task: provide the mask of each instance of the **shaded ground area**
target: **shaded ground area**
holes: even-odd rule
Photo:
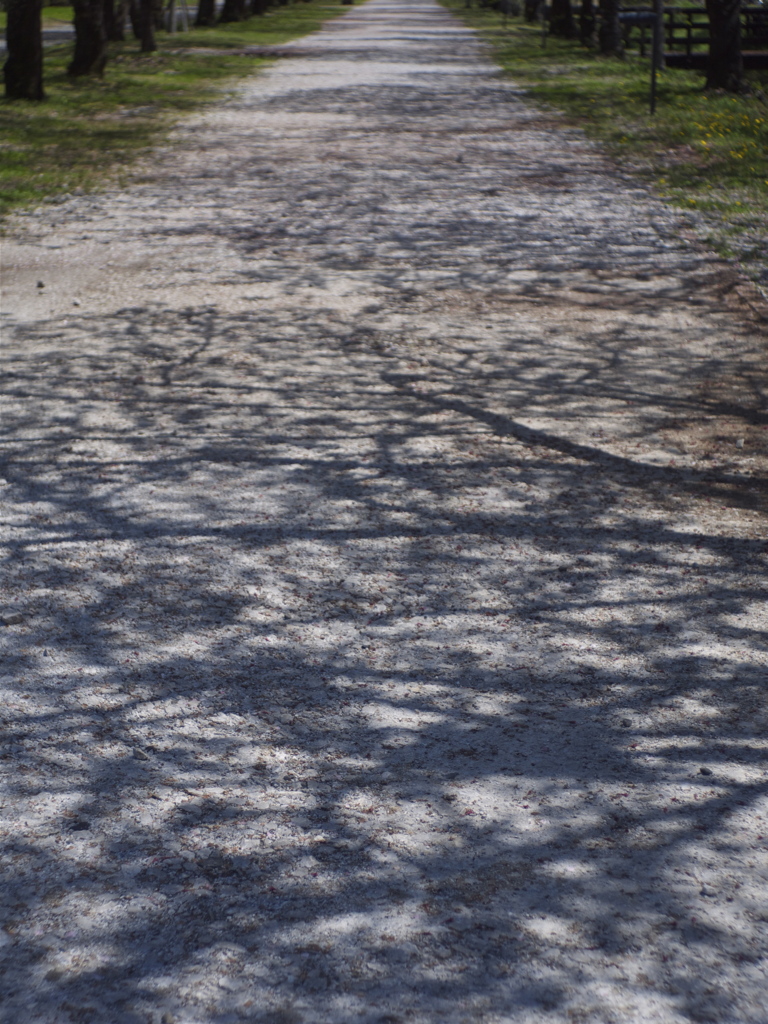
[[[474,37],[435,4],[372,0],[309,39],[225,106],[187,123],[129,191],[67,200],[19,220],[8,244],[2,376],[3,707],[3,1021],[204,1024],[231,1022],[765,1022],[768,823],[766,819],[765,350],[759,310],[715,260],[685,242],[685,222],[609,168],[581,136],[543,118],[488,66]]]

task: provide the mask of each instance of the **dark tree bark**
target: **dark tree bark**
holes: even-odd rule
[[[140,48],[141,52],[154,52],[157,48],[155,37],[156,21],[156,5],[154,0],[139,0],[139,5],[141,32],[141,44]]]
[[[4,65],[5,96],[9,99],[44,100],[43,77],[41,11],[41,0],[6,0],[7,21],[6,36],[7,58]]]
[[[73,0],[75,35],[75,45],[73,57],[66,72],[73,77],[94,74],[99,75],[103,73],[107,58],[107,41],[104,20],[104,0]]]
[[[581,42],[586,45],[590,46],[594,45],[597,20],[594,0],[582,0],[579,16],[579,37]]]
[[[165,26],[164,0],[152,0],[151,4],[153,27],[156,31],[164,30]]]
[[[130,0],[116,0],[116,15],[123,32],[123,40],[125,37],[126,19],[128,15],[130,3]]]
[[[114,0],[103,0],[103,21],[107,40],[110,40],[114,31],[115,21],[115,15]]]
[[[107,40],[109,40],[114,31],[116,18],[115,15],[114,0],[103,0],[103,18],[104,28]]]
[[[539,7],[539,0],[524,0],[523,7],[524,18],[528,22],[534,22],[537,18]]]
[[[624,51],[624,44],[618,16],[620,9],[620,0],[599,0],[600,21],[598,35],[599,50],[603,55],[623,57]]]
[[[131,29],[134,37],[137,41],[141,39],[141,14],[138,0],[129,0],[128,9],[129,20],[131,24]]]
[[[665,0],[653,0],[654,12],[657,18],[658,32],[652,30],[651,45],[652,59],[655,59],[657,69],[666,69],[664,34],[664,14]]]
[[[125,37],[126,21],[129,5],[129,0],[116,0],[115,8],[116,18],[116,31],[120,33],[120,37],[114,41],[124,41]]]
[[[247,0],[225,0],[223,8],[219,19],[221,23],[225,23],[236,22],[246,20],[248,16],[247,5]]]
[[[125,10],[126,7],[125,0],[108,0],[104,0],[104,21],[107,39],[109,41],[119,42],[124,40]]]
[[[743,63],[741,45],[740,0],[705,0],[709,21],[710,40],[706,84],[706,89],[722,89],[729,92],[742,92],[747,90],[743,75]]]
[[[154,35],[153,0],[130,0],[129,14],[134,35],[140,42],[140,52],[153,52],[157,48]]]
[[[569,39],[574,37],[576,33],[570,0],[552,0],[550,11],[549,29],[549,33],[554,36]]]
[[[215,0],[199,0],[195,24],[198,27],[206,27],[213,26],[215,22]]]
[[[251,0],[250,13],[253,16],[261,16],[265,14],[269,6],[270,0]]]

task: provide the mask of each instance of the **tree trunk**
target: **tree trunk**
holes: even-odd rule
[[[539,8],[539,0],[524,0],[523,9],[525,20],[530,23],[535,21],[537,17]]]
[[[554,36],[569,39],[575,37],[575,27],[570,0],[552,0],[550,11],[549,29],[549,33]]]
[[[6,36],[7,58],[4,65],[5,96],[9,99],[44,100],[43,78],[41,11],[41,0],[6,0],[7,23]]]
[[[215,21],[215,0],[199,0],[195,24],[198,27],[208,27],[214,25]]]
[[[225,0],[223,8],[219,19],[221,23],[226,23],[242,21],[247,19],[248,15],[246,7],[246,0]]]
[[[580,40],[584,45],[593,46],[595,42],[596,20],[596,14],[594,0],[582,0],[579,17],[579,36]]]
[[[111,40],[115,27],[115,15],[114,0],[103,0],[103,18],[105,31],[107,40]]]
[[[599,0],[600,23],[598,34],[599,49],[601,54],[610,56],[623,57],[624,51],[623,38],[618,17],[620,8],[620,0]]]
[[[139,4],[139,0],[128,0],[128,14],[133,35],[136,40],[141,40],[142,30],[141,14]]]
[[[125,12],[126,7],[125,0],[108,0],[104,0],[104,19],[107,41],[119,42],[124,40]]]
[[[250,13],[253,16],[261,16],[265,14],[268,8],[270,0],[251,0]]]
[[[104,22],[104,0],[73,0],[75,35],[75,45],[73,57],[66,72],[73,77],[94,74],[99,75],[103,73],[107,58],[106,34]]]
[[[741,48],[740,0],[705,0],[709,21],[710,40],[706,84],[706,89],[722,89],[729,92],[742,92],[746,90],[743,74],[743,62]]]
[[[140,52],[153,52],[157,49],[154,33],[153,10],[153,0],[130,0],[129,14],[134,35],[140,42]]]
[[[664,14],[665,0],[653,0],[654,12],[657,19],[655,29],[652,35],[652,59],[655,60],[657,69],[664,70],[666,67],[664,41]]]
[[[129,0],[116,0],[116,18],[119,26],[119,30],[122,32],[121,41],[125,39],[126,20],[129,8]]]

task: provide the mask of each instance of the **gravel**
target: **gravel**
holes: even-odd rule
[[[6,243],[0,468],[2,767],[1,1020],[34,1024],[240,1024],[636,1022],[766,1024],[767,851],[764,340],[758,298],[691,237],[687,221],[610,165],[601,152],[498,76],[475,37],[430,0],[368,0],[214,108],[185,122],[125,188],[66,198],[13,220]]]

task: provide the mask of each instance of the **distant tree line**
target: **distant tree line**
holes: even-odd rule
[[[518,16],[522,13],[526,21],[533,22],[546,18],[549,34],[570,39],[578,37],[586,45],[599,45],[601,51],[607,55],[621,55],[621,34],[619,30],[618,13],[620,6],[620,0],[578,0],[574,3],[569,0],[551,0],[547,3],[542,0],[522,0],[522,7],[519,0],[476,0],[479,7],[497,10],[506,15]],[[605,20],[605,29],[598,38],[598,26],[602,27]],[[470,8],[475,0],[465,0],[465,6]],[[612,38],[614,26],[619,38]]]
[[[548,34],[568,39],[579,39],[585,46],[594,47],[600,54],[622,58],[624,54],[624,38],[619,17],[622,6],[621,0],[549,0],[548,4],[541,0],[523,0],[522,13],[529,23],[546,17]],[[700,0],[708,15],[710,40],[706,87],[734,92],[747,92],[741,53],[741,14],[742,0]],[[518,0],[477,0],[478,6],[494,8],[506,14],[519,14]],[[627,7],[655,7],[655,0],[630,0]],[[467,8],[472,5],[473,0],[465,0]],[[676,6],[673,0],[667,6]]]
[[[73,77],[103,73],[108,57],[107,42],[123,40],[127,20],[144,53],[156,50],[155,31],[165,25],[165,0],[72,0],[74,11],[75,47],[67,73]],[[574,38],[608,56],[623,57],[624,43],[619,16],[622,0],[551,0],[547,6],[543,0],[523,0],[523,15],[530,22],[546,15],[550,34],[565,38]],[[4,67],[5,94],[8,99],[44,99],[42,43],[42,0],[4,0],[7,17],[6,43],[7,57]],[[741,0],[704,0],[710,22],[710,50],[706,86],[733,92],[746,91],[741,54],[740,25]],[[216,0],[199,0],[195,24],[200,27],[239,21],[265,14],[269,7],[287,5],[291,0],[225,0],[217,16]],[[519,0],[477,0],[481,5],[494,7],[508,14],[519,14]]]
[[[101,75],[107,62],[109,41],[124,41],[127,21],[143,53],[156,50],[155,31],[165,26],[166,6],[163,0],[71,0],[74,11],[75,44],[72,59],[67,69],[70,76]],[[44,100],[42,33],[42,0],[3,0],[7,17],[6,40],[7,55],[3,70],[6,98]],[[264,15],[269,7],[287,5],[291,0],[225,0],[217,17],[216,0],[200,0],[195,21],[196,26],[211,26],[215,24],[240,21],[255,15]]]

